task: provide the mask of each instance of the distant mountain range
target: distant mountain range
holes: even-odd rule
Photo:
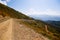
[[[44,15],[29,15],[32,17],[36,19],[46,21],[50,20],[55,21],[60,21],[60,16],[56,16]]]
[[[46,21],[46,22],[59,28],[60,28],[60,21],[54,21],[48,20],[50,21]]]

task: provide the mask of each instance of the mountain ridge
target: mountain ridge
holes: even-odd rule
[[[23,14],[23,13],[17,11],[7,6],[0,3],[0,16],[1,14],[4,18],[4,16],[8,16],[14,18],[23,19],[21,18],[27,19],[34,19],[30,17],[28,17],[28,16]],[[14,16],[13,17],[13,15],[14,15]],[[17,17],[17,15],[18,15],[18,16]],[[23,17],[21,17],[21,16],[22,16]]]

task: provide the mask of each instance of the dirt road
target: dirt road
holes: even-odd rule
[[[25,25],[18,23],[20,22],[16,22],[19,20],[12,19],[12,18],[8,20],[1,23],[0,24],[0,40],[49,40],[49,39],[45,37],[40,34],[36,33],[33,29],[29,28],[28,29]]]

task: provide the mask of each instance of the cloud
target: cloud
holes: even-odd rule
[[[9,2],[11,0],[0,0],[3,1]]]
[[[11,0],[0,0],[0,3],[7,5],[7,3]]]
[[[11,0],[6,0],[8,2]]]
[[[32,8],[23,12],[26,13],[28,15],[33,15],[31,16],[36,15],[44,15],[55,16],[60,16],[60,11],[55,10],[51,9],[41,10],[36,10]]]
[[[52,16],[60,16],[60,11],[55,10],[51,9],[47,9],[45,12],[45,14]]]

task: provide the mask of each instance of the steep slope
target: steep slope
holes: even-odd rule
[[[14,19],[10,19],[1,23],[0,24],[0,40],[49,40],[49,39],[40,34],[36,33],[33,29],[29,28],[28,27],[24,25],[19,23],[20,22],[16,22],[19,20]],[[20,21],[21,21],[21,20],[20,19]]]
[[[7,6],[3,5],[0,3],[0,15],[4,16],[2,17],[8,16],[13,18],[24,19],[33,19],[23,14],[22,13],[15,10]]]
[[[23,19],[23,20],[19,22],[25,25],[30,28],[31,28],[36,31],[36,32],[45,36],[52,40],[60,40],[60,29],[59,29],[56,27],[52,25],[51,25],[39,20],[27,20]]]
[[[48,24],[40,20],[35,20],[36,19],[31,18],[9,7],[1,4],[0,4],[0,26],[1,28],[0,28],[0,40],[48,40],[51,39],[51,40],[60,40],[60,29],[57,28],[58,28],[52,25]],[[45,37],[48,37],[45,39]],[[32,37],[32,36],[34,36]],[[48,39],[48,38],[50,38]],[[12,19],[11,18],[12,18]],[[43,36],[42,35],[43,35]],[[42,37],[42,38],[41,38]],[[36,39],[37,38],[37,39]]]

